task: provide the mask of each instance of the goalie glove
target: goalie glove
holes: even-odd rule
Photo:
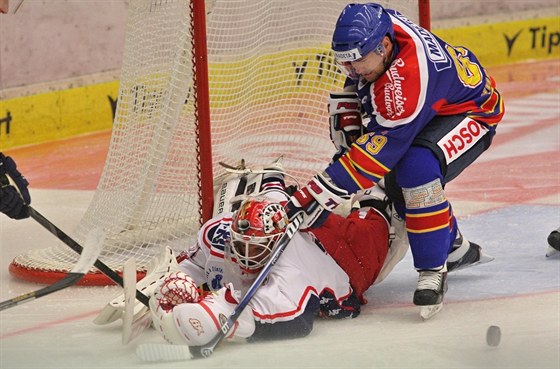
[[[208,294],[202,299],[195,303],[184,303],[174,306],[171,310],[166,309],[166,303],[161,300],[156,292],[150,299],[150,309],[154,326],[157,331],[161,333],[165,340],[172,344],[195,346],[201,346],[207,344],[219,331],[222,323],[233,311],[239,300],[239,291],[234,291],[233,284],[229,283],[218,291]],[[248,306],[243,311],[226,338],[231,339],[235,337],[244,338],[250,337],[255,332],[255,322],[252,310]]]
[[[352,143],[358,139],[364,132],[364,128],[362,123],[361,108],[361,104],[356,92],[339,92],[337,93],[331,92],[328,107],[329,112],[330,138],[337,150],[337,154],[340,155],[349,150]]]
[[[179,271],[167,273],[163,278],[159,279],[155,286],[153,295],[157,301],[159,307],[166,311],[170,311],[176,306],[183,303],[197,303],[200,299],[200,294],[196,283],[188,274]]]
[[[324,172],[317,175],[304,187],[294,193],[285,207],[288,216],[290,220],[301,212],[305,212],[304,220],[300,229],[313,228],[318,227],[323,223],[330,211],[342,216],[347,216],[351,209],[350,195],[346,190],[339,188],[332,182],[327,174]]]
[[[27,180],[21,174],[17,169],[15,161],[10,157],[0,153],[0,212],[1,212],[14,219],[21,219],[29,217],[28,206],[31,202],[30,194],[27,188],[29,184]],[[11,185],[8,177],[12,179],[16,186]]]

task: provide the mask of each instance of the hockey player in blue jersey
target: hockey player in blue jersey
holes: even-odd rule
[[[31,198],[28,189],[29,182],[21,174],[18,170],[15,162],[10,156],[6,156],[0,152],[0,212],[5,214],[12,219],[23,219],[29,217],[28,206],[31,202]],[[12,182],[9,181],[8,177],[11,178]]]
[[[482,252],[480,246],[463,238],[444,190],[445,185],[457,176],[490,146],[497,124],[504,115],[504,104],[494,82],[471,51],[463,47],[453,47],[397,12],[373,3],[346,5],[335,26],[332,43],[335,59],[348,78],[343,92],[332,93],[329,105],[331,137],[340,152],[328,167],[292,196],[288,209],[290,216],[303,210],[320,222],[322,218],[311,204],[317,202],[325,209],[335,212],[346,203],[349,195],[374,186],[383,179],[400,216],[405,219],[415,267],[420,274],[412,302],[421,307],[421,317],[428,319],[440,310],[446,288],[447,272],[462,267],[493,260]],[[362,114],[368,118],[367,127],[362,126]]]

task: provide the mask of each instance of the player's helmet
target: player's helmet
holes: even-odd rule
[[[288,223],[288,218],[282,205],[275,203],[263,198],[251,198],[244,201],[240,206],[239,210],[234,213],[230,230],[231,238],[228,246],[231,257],[245,272],[258,271],[264,266],[270,257],[277,241],[285,231]]]
[[[332,41],[332,49],[336,59],[339,64],[347,63],[360,59],[369,53],[380,49],[383,39],[387,35],[394,41],[394,31],[393,24],[390,17],[381,5],[374,3],[366,4],[348,4],[343,10],[337,21]],[[353,78],[357,77],[349,75]]]

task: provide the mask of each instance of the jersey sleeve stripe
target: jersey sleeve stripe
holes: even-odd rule
[[[374,177],[377,179],[376,182],[380,179],[386,174],[390,171],[387,167],[377,160],[372,156],[366,153],[363,148],[359,145],[353,145],[351,149],[348,154],[352,167],[357,168],[364,176],[369,177]]]
[[[360,173],[353,169],[353,165],[350,161],[350,159],[345,156],[341,158],[340,162],[350,177],[351,177],[355,184],[357,184],[360,189],[364,189],[369,188],[373,186],[375,182],[360,174]]]
[[[276,320],[280,321],[287,320],[282,318],[288,318],[292,319],[293,317],[297,316],[302,313],[307,302],[311,295],[318,295],[317,290],[311,286],[307,286],[302,295],[295,309],[290,310],[271,314],[264,314],[257,311],[253,309],[254,316],[261,321],[271,323]]]
[[[298,316],[305,311],[305,308],[311,296],[321,296],[313,286],[307,286],[304,291],[295,309],[290,310],[271,314],[264,314],[257,311],[253,308],[253,313],[256,319],[262,322],[267,323],[275,323],[273,322],[292,320],[293,318]],[[339,303],[349,298],[353,291],[350,289],[347,295],[338,298]],[[328,289],[329,291],[333,290]]]

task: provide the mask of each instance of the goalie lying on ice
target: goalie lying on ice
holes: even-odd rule
[[[390,230],[384,193],[380,192],[376,196],[368,193],[357,202],[357,207],[346,216],[329,213],[323,215],[321,226],[303,225],[305,229],[296,233],[229,333],[227,338],[241,338],[253,341],[304,337],[312,331],[314,318],[352,318],[359,315],[361,304],[366,303],[364,293],[372,284],[380,282],[407,251],[408,245],[405,240],[396,238],[389,249]],[[255,195],[247,196],[236,211],[219,214],[204,224],[199,231],[197,243],[181,255],[179,264],[157,280],[151,289],[150,309],[154,326],[169,343],[193,346],[205,345],[216,335],[223,320],[231,314],[234,308],[268,260],[278,240],[286,229],[288,219],[282,205],[288,200],[282,175],[267,175],[260,187],[269,189]],[[209,291],[200,292],[195,286],[205,285]]]

